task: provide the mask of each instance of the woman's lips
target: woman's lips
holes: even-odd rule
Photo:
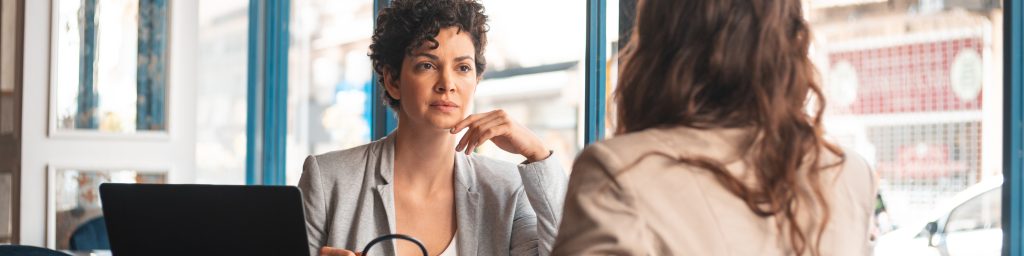
[[[452,102],[448,101],[435,101],[430,104],[430,108],[441,111],[441,112],[448,113],[452,112],[458,109],[459,107],[458,105]]]

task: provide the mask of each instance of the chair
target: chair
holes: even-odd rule
[[[71,256],[67,254],[62,252],[49,249],[31,246],[19,245],[0,245],[0,255],[8,255],[31,256]]]
[[[69,249],[73,251],[109,250],[110,250],[110,246],[105,223],[104,218],[101,216],[92,219],[78,226],[72,234],[69,241]]]

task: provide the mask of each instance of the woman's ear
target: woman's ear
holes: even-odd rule
[[[384,72],[384,86],[388,95],[392,98],[396,100],[400,100],[401,98],[398,85],[399,83],[395,77],[390,69],[385,68]]]

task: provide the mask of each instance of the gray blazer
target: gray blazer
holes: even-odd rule
[[[455,209],[457,222],[458,254],[462,256],[485,255],[548,255],[552,249],[563,206],[567,180],[564,172],[554,157],[533,163],[516,165],[477,155],[455,154]],[[312,255],[318,255],[320,246],[328,246],[359,251],[371,240],[382,235],[396,232],[393,181],[394,138],[389,136],[359,147],[307,157],[299,183],[304,202],[309,245]],[[395,255],[394,243],[386,242],[378,244],[371,249],[371,255]]]

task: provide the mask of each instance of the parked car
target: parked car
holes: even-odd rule
[[[953,256],[969,255],[973,256],[1000,255],[1002,244],[1001,213],[1001,195],[1002,177],[995,177],[972,186],[954,196],[948,205],[937,210],[933,218],[926,219],[921,223],[906,226],[883,235],[877,239],[875,246],[875,255],[930,255]]]

